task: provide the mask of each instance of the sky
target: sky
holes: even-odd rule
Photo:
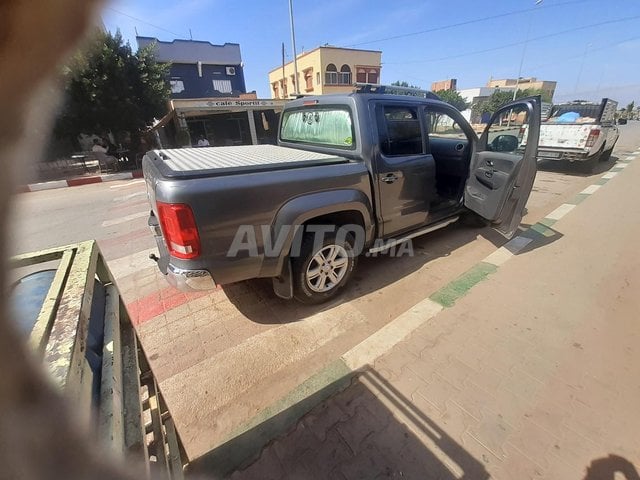
[[[558,81],[554,101],[610,97],[625,105],[633,100],[640,104],[640,0],[385,0],[293,0],[297,52],[307,51],[324,44],[382,51],[382,84],[400,80],[428,89],[433,81],[456,77],[459,89],[484,86],[490,78],[510,78],[535,76],[539,79]],[[281,64],[281,45],[284,41],[288,60],[292,59],[291,35],[289,25],[288,0],[114,0],[105,7],[102,20],[109,31],[118,30],[136,48],[135,33],[168,41],[179,38],[209,41],[214,44],[239,43],[245,68],[245,80],[248,91],[256,90],[259,98],[270,98],[268,71]]]

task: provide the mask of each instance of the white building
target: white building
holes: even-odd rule
[[[468,121],[471,121],[472,106],[489,97],[494,91],[502,91],[513,92],[516,87],[508,86],[504,86],[502,87],[478,87],[459,90],[457,91],[469,105],[469,108],[463,111],[462,114]]]

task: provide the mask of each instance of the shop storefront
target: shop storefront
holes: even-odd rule
[[[162,147],[195,146],[200,138],[206,138],[211,146],[276,144],[279,118],[286,100],[268,99],[215,98],[211,99],[175,99],[170,101],[170,112],[154,127]]]

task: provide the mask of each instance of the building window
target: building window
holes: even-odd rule
[[[286,98],[288,97],[288,93],[287,84],[286,80],[281,80],[282,94],[283,95],[282,98]]]
[[[377,84],[379,81],[379,70],[370,68],[357,68],[356,75],[356,81],[359,83],[368,83]]]
[[[341,84],[348,85],[352,84],[351,77],[351,70],[349,66],[345,64],[346,65],[341,66],[339,79]]]
[[[178,77],[174,78],[171,78],[169,84],[170,82],[171,93],[176,94],[182,93],[185,89],[184,87],[184,83],[182,79]]]
[[[310,69],[304,72],[305,86],[307,91],[312,91],[313,89],[313,73],[312,69]]]
[[[272,88],[273,86],[274,98],[280,98],[279,94],[280,95],[278,83],[273,83]]]
[[[325,77],[325,84],[330,85],[335,85],[339,83],[338,80],[338,74],[336,66],[333,64],[328,64],[326,68]]]
[[[321,84],[321,74],[322,73],[318,72],[316,74],[316,84],[319,85]]]
[[[219,80],[216,79],[212,80],[213,85],[213,89],[221,93],[231,93],[232,91],[231,81],[229,80]]]
[[[296,86],[296,80],[295,75],[290,75],[290,77],[293,89],[295,92]]]

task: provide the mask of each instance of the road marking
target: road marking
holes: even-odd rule
[[[627,167],[629,165],[626,163],[616,163],[616,165],[614,165],[613,169],[623,169]]]
[[[140,191],[142,192],[138,192],[130,194],[123,196],[113,198],[113,202],[121,202],[140,196],[145,196],[148,194],[144,191]]]
[[[411,334],[415,330],[426,323],[441,311],[445,307],[427,298],[405,312],[344,354],[342,359],[351,370],[359,370],[373,362]]]
[[[573,209],[576,205],[571,204],[567,204],[565,203],[560,206],[552,212],[546,216],[546,218],[554,220],[558,220],[562,218]]]
[[[125,184],[113,185],[109,187],[112,189],[126,188],[137,184],[145,183],[145,180],[141,179],[139,180],[135,180],[128,182]]]
[[[149,214],[148,210],[147,211],[139,212],[122,217],[110,220],[106,220],[102,223],[102,227],[107,227],[124,223],[140,218],[147,217]]]
[[[609,172],[605,174],[600,178],[612,179],[619,173],[615,172]]]
[[[452,307],[456,301],[468,293],[469,290],[493,273],[497,272],[497,266],[481,261],[457,278],[434,293],[429,298],[445,307]]]
[[[579,193],[590,195],[594,193],[599,189],[601,188],[601,185],[594,184],[587,187],[582,191]]]
[[[63,188],[68,186],[67,181],[65,180],[58,180],[60,181],[55,181],[39,183],[29,185],[29,189],[31,192],[52,189]]]
[[[630,161],[635,159],[635,156],[627,156],[625,159],[625,160]]]
[[[513,256],[520,252],[525,247],[534,239],[521,236],[517,236],[488,256],[482,261],[496,266],[500,266]]]

